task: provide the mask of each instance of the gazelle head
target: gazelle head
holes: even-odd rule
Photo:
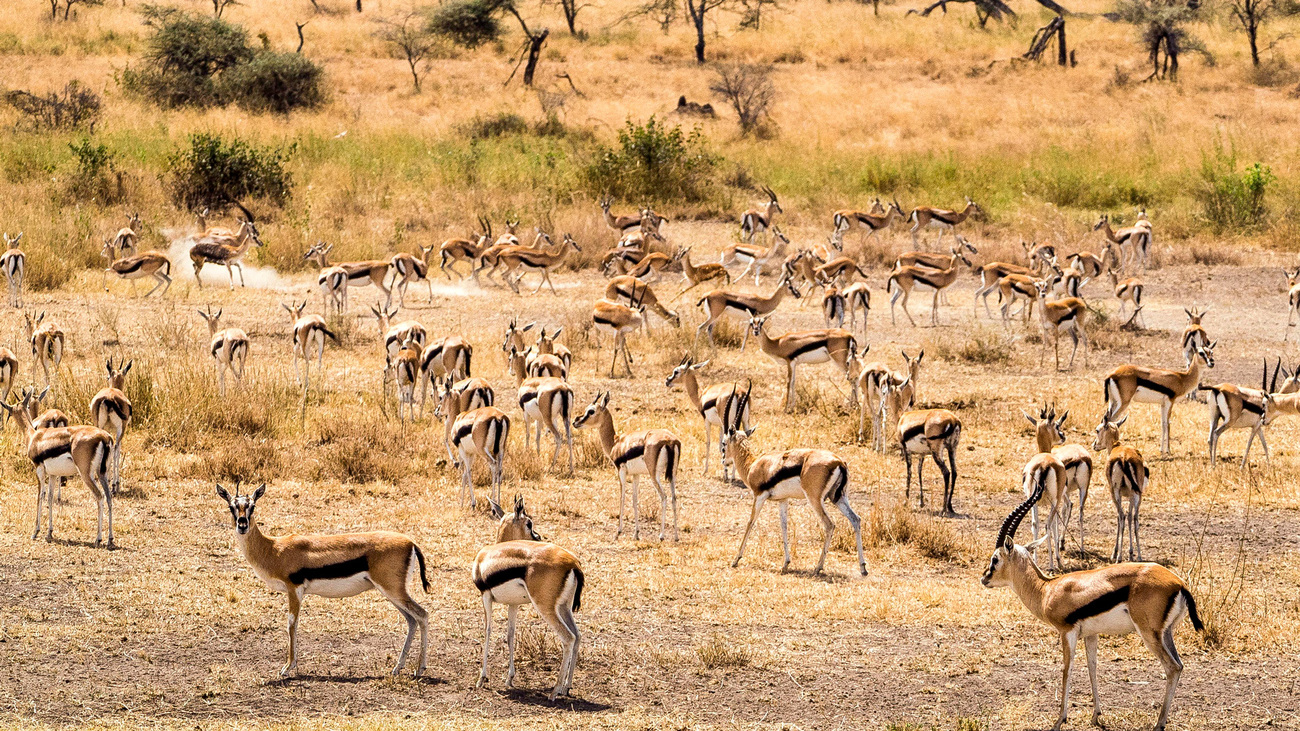
[[[1279,361],[1280,373],[1283,381],[1280,387],[1276,390],[1275,394],[1286,394],[1300,392],[1300,366],[1289,369],[1281,366],[1280,359]]]
[[[965,248],[970,246],[963,241],[959,239],[960,244],[950,249],[953,260],[953,264],[957,261],[961,261],[969,268],[974,268],[972,262],[966,254]]]
[[[707,360],[695,365],[693,361],[693,357],[687,352],[677,367],[675,367],[666,380],[665,387],[671,387],[676,381],[684,376],[688,373],[700,370],[707,366],[711,361]]]
[[[1108,214],[1102,214],[1099,219],[1097,223],[1093,227],[1093,231],[1097,231],[1103,228],[1109,228],[1109,218]]]
[[[7,232],[3,234],[3,238],[6,244],[7,249],[16,249],[20,247],[20,242],[24,235],[24,232],[20,232],[16,237],[11,237]]]
[[[527,376],[525,359],[521,351],[512,344],[507,348],[507,374],[519,378],[523,378]]]
[[[543,246],[549,246],[552,242],[551,236],[547,233],[539,226],[535,226],[535,230],[534,247],[537,247],[539,244]]]
[[[778,288],[784,286],[789,294],[796,299],[802,298],[802,294],[794,283],[792,273],[787,271],[778,285]],[[815,254],[809,254],[815,258]]]
[[[43,310],[39,314],[33,315],[31,312],[25,311],[24,315],[25,335],[30,340],[32,339],[36,330],[42,323],[45,318],[46,314]]]
[[[544,326],[540,331],[536,344],[538,354],[554,354],[556,341],[563,330],[563,326],[561,326],[554,331],[548,334]]]
[[[848,229],[844,226],[839,226],[828,237],[828,243],[831,248],[838,252],[842,252],[844,243],[842,238]]]
[[[1023,502],[1014,509],[1003,522],[996,540],[995,549],[990,558],[989,564],[981,578],[982,585],[989,588],[1010,586],[1016,574],[1025,572],[1032,566],[1033,560],[1031,552],[1053,534],[1049,531],[1037,540],[1025,546],[1019,546],[1014,543],[1015,534],[1020,524],[1033,506],[1041,499],[1045,483],[1039,482],[1034,492]]]
[[[763,334],[766,322],[770,316],[755,316],[750,318],[749,325],[752,336],[759,337]]]
[[[302,316],[308,303],[304,300],[301,304],[296,304],[292,302],[288,304],[282,303],[282,307],[289,313],[292,323],[296,323]]]
[[[208,305],[206,311],[202,310],[197,310],[198,315],[204,319],[207,324],[211,334],[215,335],[218,330],[221,317],[224,309],[220,307],[216,313],[211,312],[211,305]]]
[[[310,247],[303,255],[302,260],[305,261],[315,258],[322,267],[328,266],[327,261],[327,257],[333,247],[332,243],[328,245],[322,240],[318,240],[316,244]]]
[[[265,482],[261,485],[251,494],[240,494],[238,481],[235,486],[235,495],[230,495],[219,483],[216,487],[216,494],[226,502],[232,516],[232,523],[238,535],[246,535],[253,523],[253,515],[257,501],[264,495],[266,487]]]
[[[968,210],[971,214],[978,216],[984,216],[984,210],[968,196],[965,197],[967,211]]]
[[[0,408],[4,409],[8,416],[12,416],[18,426],[20,434],[26,435],[32,431],[33,418],[33,389],[29,387],[22,389],[22,397],[13,404],[0,401]],[[44,398],[45,393],[42,393],[40,398]],[[46,393],[49,390],[47,386]]]
[[[601,415],[608,418],[608,405],[611,393],[607,392],[598,393],[591,403],[584,412],[574,419],[573,424],[573,428],[582,428],[594,419]]]
[[[133,364],[133,360],[127,361],[124,365],[119,361],[115,369],[111,356],[106,362],[106,367],[109,387],[120,390],[124,389],[126,376]]]
[[[955,237],[958,243],[958,248],[964,251],[966,251],[973,255],[978,255],[978,249],[971,244],[962,236],[958,234]]]
[[[879,215],[884,213],[886,209],[879,197],[874,197],[869,212],[874,215]]]
[[[1288,282],[1288,286],[1293,288],[1298,284],[1300,284],[1300,267],[1297,267],[1294,272],[1288,271],[1287,269],[1283,268],[1284,275]]]
[[[265,246],[260,238],[260,233],[253,221],[241,219],[241,226],[240,231],[259,248]]]
[[[383,337],[386,333],[390,326],[391,319],[399,313],[398,307],[394,306],[385,309],[382,305],[375,305],[370,307],[371,313],[376,317],[380,331],[380,336]]]
[[[497,534],[497,543],[516,540],[539,541],[545,540],[534,529],[532,517],[527,513],[522,495],[517,493],[514,499],[513,511],[506,514],[501,507],[489,499],[489,504],[492,515],[500,521]]]
[[[773,248],[774,248],[787,246],[790,242],[789,238],[781,231],[779,226],[774,225],[772,229],[773,239],[774,237]]]
[[[1197,346],[1195,350],[1197,356],[1203,362],[1206,367],[1211,369],[1215,367],[1215,363],[1213,355],[1213,351],[1217,345],[1218,340],[1214,340],[1203,346]]]
[[[1063,425],[1067,418],[1069,411],[1067,410],[1058,417],[1055,412],[1055,406],[1044,403],[1040,408],[1037,418],[1023,411],[1022,414],[1035,430],[1035,437],[1040,449],[1044,451],[1042,447],[1063,444],[1065,440]]]
[[[114,262],[116,258],[117,251],[112,239],[106,236],[103,240],[104,244],[99,255],[107,260],[110,264]]]
[[[890,205],[890,210],[895,213],[898,217],[902,218],[906,216],[906,214],[902,208],[900,203],[895,198]]]
[[[142,224],[142,220],[140,216],[137,212],[127,214],[128,226],[126,227],[138,233]]]
[[[518,227],[520,223],[520,219],[507,219],[506,223],[507,229],[507,233],[511,235],[515,235]]]
[[[763,186],[762,190],[769,198],[768,207],[770,212],[784,213],[784,212],[780,205],[776,194],[769,186]]]
[[[563,243],[578,252],[582,252],[582,248],[578,245],[570,233],[567,232],[562,235]]]
[[[1120,443],[1120,428],[1127,420],[1127,415],[1113,422],[1107,414],[1096,428],[1092,447],[1093,451],[1108,451]]]
[[[198,225],[201,231],[205,231],[208,227],[207,217],[210,211],[210,209],[206,207],[196,214],[196,216]]]
[[[517,318],[511,318],[506,330],[502,348],[502,352],[507,352],[513,347],[519,350],[525,349],[526,347],[522,333],[531,330],[536,323],[530,322],[520,328],[517,322]]]
[[[611,196],[605,195],[600,198],[598,202],[600,207],[605,213],[609,213],[613,200]]]
[[[1184,310],[1189,320],[1189,326],[1201,326],[1203,317],[1208,313],[1210,306],[1200,310],[1193,306],[1193,308]]]

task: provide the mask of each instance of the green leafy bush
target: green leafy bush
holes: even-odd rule
[[[74,160],[72,170],[66,179],[65,188],[68,195],[75,200],[95,202],[104,205],[116,203],[123,197],[122,178],[114,163],[115,153],[104,144],[84,139],[67,145],[73,154]]]
[[[590,192],[597,195],[607,194],[626,199],[654,202],[669,201],[695,203],[709,200],[716,193],[719,158],[708,150],[703,136],[697,128],[686,134],[679,126],[660,123],[653,116],[642,125],[629,120],[618,136],[618,148],[601,148],[585,171],[586,184]]]
[[[226,139],[218,135],[201,133],[190,136],[188,148],[178,150],[169,157],[170,188],[173,199],[180,206],[191,209],[206,207],[221,210],[250,198],[261,198],[280,206],[291,197],[293,182],[284,164],[294,148],[258,148],[238,139]]]
[[[428,30],[433,33],[445,37],[456,44],[468,48],[473,48],[498,39],[502,31],[496,14],[500,7],[500,3],[493,0],[450,0],[428,11]]]
[[[258,54],[250,61],[233,67],[223,74],[221,86],[224,98],[252,111],[271,111],[286,114],[294,109],[316,107],[325,101],[324,72],[321,67],[298,53],[264,52]]]
[[[1226,148],[1220,143],[1216,143],[1213,149],[1202,156],[1201,187],[1199,193],[1205,217],[1216,231],[1253,229],[1265,223],[1268,211],[1265,201],[1268,186],[1277,179],[1269,166],[1257,162],[1238,173],[1236,149]]]

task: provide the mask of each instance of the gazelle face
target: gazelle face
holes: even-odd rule
[[[1108,451],[1119,443],[1119,429],[1127,419],[1127,415],[1115,423],[1105,418],[1101,422],[1096,429],[1095,435],[1092,447],[1093,451]]]
[[[599,413],[607,410],[607,406],[609,398],[608,392],[597,396],[584,412],[574,419],[573,424],[573,428],[582,428]]]
[[[535,531],[531,516],[527,514],[521,495],[516,495],[513,512],[501,515],[497,536],[498,542],[517,540],[544,541],[543,537]],[[494,513],[500,510],[493,503]]]
[[[582,252],[582,249],[576,242],[568,232],[563,235],[563,240],[565,244],[572,247],[575,251]]]
[[[1217,344],[1217,340],[1211,342],[1203,347],[1198,347],[1196,351],[1198,357],[1200,358],[1207,368],[1214,368],[1215,365],[1213,355],[1213,350]]]
[[[982,576],[981,583],[985,588],[992,588],[1008,586],[1011,582],[1009,569],[1010,553],[1005,546],[999,546],[993,553],[990,558],[989,564]],[[1013,545],[1012,550],[1018,548]]]
[[[760,336],[762,333],[768,317],[755,317],[750,319],[750,323],[751,333],[755,336]]]
[[[250,528],[256,503],[265,492],[265,484],[260,485],[252,494],[239,495],[236,485],[236,494],[232,497],[219,483],[216,488],[217,495],[227,502],[232,518],[233,525],[238,535],[246,535]]]
[[[20,232],[16,237],[11,237],[6,233],[2,234],[8,249],[15,249],[19,247],[19,244],[24,235],[24,232]]]
[[[1102,215],[1099,220],[1094,226],[1093,229],[1094,231],[1099,230],[1108,225],[1108,215]]]

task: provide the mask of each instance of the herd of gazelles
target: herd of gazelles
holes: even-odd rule
[[[474,504],[471,468],[482,457],[493,475],[492,509],[500,519],[498,542],[479,552],[471,573],[486,610],[482,685],[486,681],[492,604],[509,605],[507,685],[514,679],[514,625],[518,607],[530,602],[561,640],[563,658],[552,698],[569,692],[580,639],[573,614],[579,607],[585,577],[574,554],[541,540],[519,496],[510,514],[498,507],[510,421],[486,380],[470,376],[472,347],[457,336],[430,341],[418,322],[392,323],[391,292],[427,278],[430,249],[381,261],[328,264],[329,247],[318,243],[303,257],[318,259],[324,304],[345,310],[347,288],[374,284],[389,300],[373,310],[384,336],[386,371],[397,383],[401,416],[412,416],[419,384],[421,413],[430,385],[442,396],[434,414],[444,419],[448,457],[462,468],[463,501]],[[1173,642],[1173,629],[1187,614],[1200,630],[1194,601],[1182,581],[1158,564],[1126,563],[1047,578],[1035,563],[1036,548],[1048,541],[1050,568],[1057,568],[1077,493],[1083,551],[1083,512],[1092,473],[1092,456],[1083,446],[1064,444],[1065,414],[1045,405],[1032,417],[1038,451],[1022,470],[1025,499],[1004,521],[983,584],[1011,587],[1035,616],[1059,630],[1063,653],[1061,724],[1068,708],[1069,669],[1078,638],[1085,642],[1097,721],[1096,637],[1137,631],[1164,667],[1168,687],[1157,727],[1163,729],[1182,666]],[[883,451],[886,433],[894,436],[907,466],[907,500],[915,459],[921,507],[925,507],[920,465],[929,454],[944,476],[944,514],[951,515],[961,421],[946,409],[913,410],[923,350],[896,373],[883,363],[863,364],[853,333],[837,327],[770,337],[763,326],[785,292],[801,297],[796,278],[827,289],[826,301],[859,297],[865,321],[870,291],[837,287],[840,276],[858,267],[804,250],[780,261],[784,276],[770,298],[716,290],[700,300],[710,317],[698,330],[712,337],[713,325],[728,311],[743,314],[764,353],[787,365],[786,409],[793,407],[796,366],[833,360],[862,394],[859,438],[871,414],[875,449]],[[1221,434],[1229,428],[1251,428],[1244,464],[1256,435],[1268,455],[1262,429],[1276,414],[1300,414],[1300,374],[1275,366],[1270,384],[1266,364],[1262,388],[1199,385],[1201,365],[1213,368],[1213,346],[1200,324],[1205,310],[1187,310],[1191,323],[1181,339],[1187,364],[1182,371],[1123,365],[1104,378],[1107,411],[1096,431],[1093,448],[1107,453],[1106,475],[1118,515],[1112,561],[1119,562],[1126,537],[1129,560],[1141,561],[1137,513],[1149,473],[1139,452],[1120,443],[1119,430],[1133,401],[1160,404],[1163,454],[1169,451],[1169,415],[1175,403],[1197,389],[1210,392],[1212,460]],[[425,670],[428,614],[406,590],[417,569],[427,591],[423,554],[411,539],[398,533],[266,537],[258,529],[252,513],[265,488],[233,496],[217,486],[231,512],[239,546],[260,579],[289,597],[289,658],[281,674],[295,671],[297,617],[303,595],[346,597],[376,588],[408,619],[408,635],[393,674],[403,668],[417,629],[422,633],[416,674]],[[543,425],[554,439],[553,465],[566,443],[573,471],[572,428],[594,428],[620,482],[619,534],[623,533],[624,501],[631,478],[633,536],[639,539],[638,482],[645,475],[660,493],[660,540],[664,540],[670,499],[677,538],[676,482],[681,458],[681,440],[663,429],[618,434],[605,391],[574,418],[574,393],[567,381],[572,355],[543,328],[532,346],[512,320],[503,345],[530,444],[539,450]],[[716,425],[724,479],[735,475],[753,494],[752,512],[732,566],[738,565],[764,502],[778,503],[786,569],[790,562],[786,501],[804,498],[824,526],[823,549],[814,573],[821,573],[834,532],[826,501],[843,513],[854,529],[860,572],[866,574],[859,519],[848,503],[848,463],[825,449],[797,449],[758,455],[751,444],[751,384],[719,383],[701,390],[697,364],[687,355],[668,377],[667,387],[679,382],[705,422],[705,471]],[[112,494],[120,486],[121,440],[132,414],[123,389],[131,364],[107,364],[109,384],[90,404],[96,426],[74,425],[56,408],[38,414],[44,393],[25,388],[17,404],[7,402],[18,363],[12,351],[0,350],[0,402],[25,435],[38,478],[37,538],[42,500],[47,506],[48,538],[52,538],[54,494],[64,478],[80,476],[99,506],[98,545],[106,513],[109,547],[113,547]],[[645,253],[664,219],[650,212],[615,218],[602,200],[607,224],[619,230],[635,228],[603,262],[618,271],[592,313],[596,329],[611,332],[630,375],[631,363],[624,336],[643,325],[647,307],[678,323],[648,289],[669,262],[680,261],[689,285],[732,278],[726,266],[741,262],[758,277],[788,243],[771,221],[782,209],[769,189],[770,201],[741,216],[745,241],[768,229],[777,240],[772,247],[731,246],[719,265],[691,265],[688,249],[667,255]],[[996,263],[974,268],[983,280],[977,299],[998,288],[1005,318],[1016,299],[1038,300],[1044,321],[1079,338],[1078,286],[1102,271],[1144,261],[1152,238],[1144,217],[1136,227],[1115,232],[1099,221],[1111,243],[1105,261],[1086,253],[1074,254],[1063,271],[1049,247],[1026,248],[1033,268]],[[575,242],[567,235],[556,245],[540,229],[534,246],[520,245],[511,231],[489,246],[490,234],[443,244],[441,269],[457,273],[456,261],[471,261],[471,275],[502,273],[513,290],[528,272],[541,273],[539,289]],[[919,251],[900,256],[888,280],[904,299],[916,283],[942,291],[971,246],[953,233],[958,242],[946,264]],[[130,225],[104,244],[110,271],[128,280],[152,275],[165,290],[170,284],[170,263],[157,251],[132,256],[140,220],[133,215]],[[240,256],[261,239],[249,220],[234,231],[205,227],[190,253],[197,273],[209,262],[240,270]],[[198,312],[208,323],[221,393],[227,369],[241,381],[250,341],[242,330],[220,327],[221,310]],[[321,316],[304,314],[306,302],[290,306],[295,365],[323,359],[324,339],[333,336]],[[49,384],[63,353],[63,333],[41,315],[26,314],[28,340]],[[836,212],[834,246],[856,222],[872,234],[904,216],[896,201],[886,210]],[[911,212],[913,237],[925,225],[951,230],[979,207],[970,201],[962,212],[922,208]],[[23,260],[19,240],[8,236],[0,265],[9,279],[11,304],[21,306]],[[1013,542],[1017,527],[1031,511],[1034,540],[1024,547]],[[1300,268],[1290,278],[1292,312],[1300,310]],[[828,321],[856,308],[843,303],[825,309]],[[1046,295],[1060,281],[1070,296],[1049,302]],[[1137,282],[1131,303],[1141,311],[1141,285]],[[1051,509],[1043,527],[1037,517],[1040,503]]]

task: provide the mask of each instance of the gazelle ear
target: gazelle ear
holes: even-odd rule
[[[1052,533],[1049,531],[1042,536],[1026,545],[1025,549],[1031,552],[1035,550],[1050,537],[1052,537]]]
[[[133,360],[127,362],[126,366],[121,371],[121,375],[125,376],[131,369],[133,364]]]
[[[499,520],[504,517],[505,514],[503,509],[489,497],[488,500],[490,512],[493,519]]]
[[[700,370],[706,367],[712,361],[710,359],[697,364],[691,365],[690,368],[692,370]]]
[[[229,504],[230,502],[230,496],[226,489],[219,484],[216,484],[216,494],[223,500]]]
[[[262,483],[252,495],[253,502],[255,502],[259,499],[265,494],[266,488],[266,484]]]
[[[559,337],[559,336],[563,330],[563,326],[559,326],[551,335],[550,338],[553,340]]]
[[[746,438],[752,437],[758,428],[757,424],[747,429],[742,430]]]
[[[1027,413],[1022,410],[1022,414],[1027,421],[1034,427],[1037,428],[1038,422],[1034,417]]]
[[[521,329],[525,332],[531,330],[536,324],[535,320],[534,322],[530,322]]]
[[[1066,420],[1069,414],[1069,410],[1066,410],[1058,419],[1056,423],[1058,428],[1062,427]]]

